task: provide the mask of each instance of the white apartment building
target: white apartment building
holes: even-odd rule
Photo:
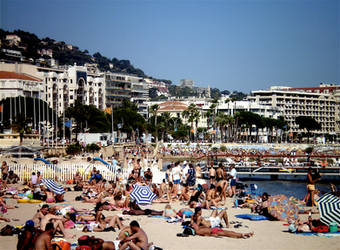
[[[138,112],[145,118],[147,118],[148,114],[148,106],[146,102],[148,101],[149,97],[149,89],[144,79],[140,77],[130,76],[129,78],[131,81],[131,102],[135,103],[136,104],[138,108]]]
[[[3,70],[21,74],[26,74],[43,80],[43,89],[40,93],[40,99],[48,102],[49,106],[58,112],[58,115],[62,115],[66,108],[74,104],[77,99],[81,101],[83,104],[94,105],[98,108],[103,110],[105,107],[105,81],[104,74],[90,70],[88,71],[86,66],[69,66],[48,68],[27,64],[10,64],[0,63],[0,70]]]
[[[338,107],[340,86],[336,85],[327,85],[321,84],[320,87],[306,88],[296,88],[277,86],[273,86],[266,90],[260,90],[252,91],[252,95],[248,97],[248,99],[257,103],[271,107],[278,108],[281,112],[281,114],[288,123],[291,132],[296,133],[303,132],[295,121],[296,117],[301,116],[307,116],[312,117],[321,124],[321,131],[316,131],[325,134],[334,134],[339,132],[338,122],[339,120],[339,112]]]
[[[13,72],[5,71],[0,71],[0,101],[9,97],[16,97],[20,96],[33,97],[37,98],[42,95],[43,95],[44,91],[43,80],[26,74],[17,73]]]

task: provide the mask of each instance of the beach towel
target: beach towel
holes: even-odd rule
[[[269,218],[265,216],[261,215],[249,214],[238,214],[240,215],[235,215],[235,217],[243,219],[253,220],[254,221],[265,220],[269,220]]]
[[[335,237],[340,236],[340,232],[331,233],[327,232],[329,233],[324,233],[308,232],[305,232],[301,233],[297,233],[295,234],[306,236],[314,236],[329,237]]]
[[[180,218],[173,218],[166,221],[169,223],[175,223],[180,222],[183,220]]]
[[[171,219],[171,217],[161,216],[151,216],[151,218],[156,218],[167,219]]]

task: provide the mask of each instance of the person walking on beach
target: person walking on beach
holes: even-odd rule
[[[307,193],[304,199],[305,203],[307,204],[310,198],[311,200],[311,206],[313,207],[315,204],[314,197],[316,189],[315,188],[315,183],[321,179],[321,178],[319,175],[313,174],[313,170],[311,167],[308,169],[307,180]]]
[[[231,167],[230,174],[230,188],[231,186],[230,193],[230,197],[233,197],[236,193],[236,184],[237,176],[237,172],[235,168],[235,165],[233,164],[231,164],[230,169]]]
[[[178,161],[177,163],[176,161],[175,165],[176,166],[172,168],[171,173],[172,171],[172,177],[173,183],[176,187],[178,191],[178,185],[180,184],[181,174],[181,169]]]

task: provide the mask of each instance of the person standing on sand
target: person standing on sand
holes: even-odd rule
[[[233,164],[231,164],[230,169],[231,167],[230,174],[230,186],[231,188],[230,197],[233,197],[236,193],[236,186],[237,176],[237,172],[235,168],[235,165]]]
[[[119,249],[122,250],[126,249],[129,247],[130,249],[139,250],[143,250],[149,249],[148,237],[147,236],[143,229],[141,229],[139,223],[135,220],[130,223],[130,228],[132,233],[131,237],[130,235],[121,241],[121,245]]]
[[[321,179],[321,177],[314,174],[313,175],[313,170],[311,167],[308,169],[307,180],[307,193],[304,199],[305,203],[307,204],[309,200],[310,197],[311,201],[311,206],[313,207],[315,204],[314,197],[316,189],[315,188],[315,183]]]
[[[52,244],[51,242],[54,234],[54,227],[53,223],[47,223],[45,229],[45,230],[37,239],[34,245],[34,249],[37,250],[51,250],[53,249]]]
[[[211,166],[209,170],[209,173],[210,185],[213,184],[215,185],[216,177],[216,172],[213,166]]]
[[[3,161],[1,166],[2,178],[3,184],[3,188],[7,188],[7,180],[9,168],[9,166],[8,166],[6,161]]]

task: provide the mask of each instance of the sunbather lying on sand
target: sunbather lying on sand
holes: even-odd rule
[[[217,228],[200,227],[195,223],[190,225],[192,226],[192,227],[195,231],[196,235],[205,236],[218,236],[236,238],[242,238],[244,239],[252,237],[254,234],[253,232],[249,233],[239,233],[231,231],[221,229],[216,227]]]

